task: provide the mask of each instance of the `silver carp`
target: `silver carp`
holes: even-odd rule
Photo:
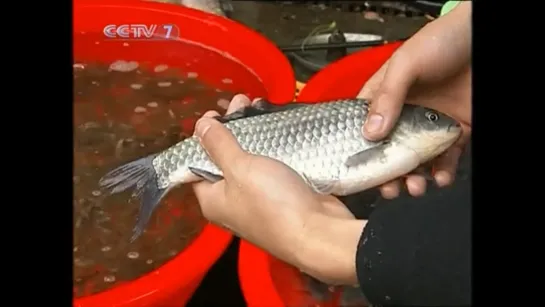
[[[368,113],[369,105],[366,100],[344,99],[314,104],[297,103],[280,106],[262,100],[251,106],[217,119],[231,131],[243,149],[249,153],[268,157],[282,162],[297,172],[313,190],[319,193],[341,196],[353,194],[379,185],[406,174],[445,151],[459,138],[462,130],[458,122],[444,114],[422,107],[405,105],[396,126],[384,141],[372,142],[362,138],[362,127]],[[106,174],[99,182],[100,186],[115,194],[134,187],[133,196],[140,199],[140,209],[132,240],[136,239],[143,231],[154,210],[167,192],[178,185],[202,180],[217,181],[222,179],[222,171],[211,161],[195,136],[186,139],[159,153],[123,165]]]

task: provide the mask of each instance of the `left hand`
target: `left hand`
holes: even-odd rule
[[[330,251],[333,255],[314,255],[310,252],[318,249],[323,253],[322,249],[315,246],[328,238],[321,238],[322,231],[316,229],[327,229],[326,220],[355,220],[350,212],[336,197],[319,195],[313,191],[295,171],[279,161],[265,157],[250,154],[242,150],[235,138],[226,127],[211,117],[220,115],[216,112],[209,111],[196,124],[195,135],[199,137],[203,146],[213,161],[224,172],[224,180],[213,183],[203,181],[193,185],[203,213],[206,218],[215,223],[227,227],[241,237],[259,246],[279,258],[321,279],[340,281],[355,279],[355,264],[353,260],[361,231],[355,234],[357,241],[349,244],[354,246],[349,249],[345,248],[344,253],[354,253],[346,257],[351,260],[340,263],[349,263],[344,271],[340,269],[339,262],[315,264],[315,260],[323,256],[327,259],[339,256],[340,252]],[[227,113],[231,113],[252,103],[245,95],[236,95],[229,106]],[[339,237],[335,241],[342,241]],[[331,242],[335,246],[338,242]]]

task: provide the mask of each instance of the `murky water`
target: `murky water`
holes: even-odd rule
[[[223,112],[229,101],[240,85],[236,76],[252,79],[252,75],[241,66],[223,70],[229,60],[217,55],[207,55],[205,64],[196,69],[181,62],[176,68],[166,64],[118,60],[107,64],[87,61],[78,61],[73,65],[74,77],[74,174],[73,178],[74,192],[73,206],[74,234],[73,254],[74,258],[74,293],[77,297],[96,293],[139,277],[157,268],[187,247],[203,228],[205,223],[194,195],[189,187],[180,187],[169,193],[155,212],[143,235],[133,243],[129,243],[138,210],[138,202],[130,197],[131,192],[109,195],[98,188],[99,178],[116,166],[165,149],[191,135],[195,122],[205,111],[213,109]],[[230,74],[219,77],[221,85],[218,89],[200,81],[200,76],[218,72]],[[194,64],[195,53],[188,52],[187,56]]]

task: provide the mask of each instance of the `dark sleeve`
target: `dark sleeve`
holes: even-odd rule
[[[361,289],[369,302],[374,305],[469,306],[471,302],[471,212],[470,179],[466,179],[450,188],[434,189],[421,198],[404,197],[387,203],[378,204],[370,217],[360,240],[356,257],[356,268]]]

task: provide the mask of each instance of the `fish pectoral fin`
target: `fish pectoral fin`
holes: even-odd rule
[[[193,174],[202,178],[213,183],[217,182],[223,179],[223,177],[204,170],[195,168],[193,167],[189,167],[189,169]]]
[[[316,193],[324,195],[328,195],[332,194],[336,184],[336,180],[322,179],[311,179],[307,176],[304,174],[301,175],[306,182]]]
[[[384,155],[383,151],[384,147],[388,142],[386,141],[378,142],[373,146],[357,153],[347,158],[344,164],[348,167],[356,166],[365,163],[374,158],[376,158]]]
[[[269,102],[261,98],[250,106],[242,108],[234,112],[224,116],[218,116],[214,118],[222,123],[226,123],[234,120],[262,115],[283,111],[301,107],[306,105],[297,103],[292,103],[284,105],[276,105]]]

